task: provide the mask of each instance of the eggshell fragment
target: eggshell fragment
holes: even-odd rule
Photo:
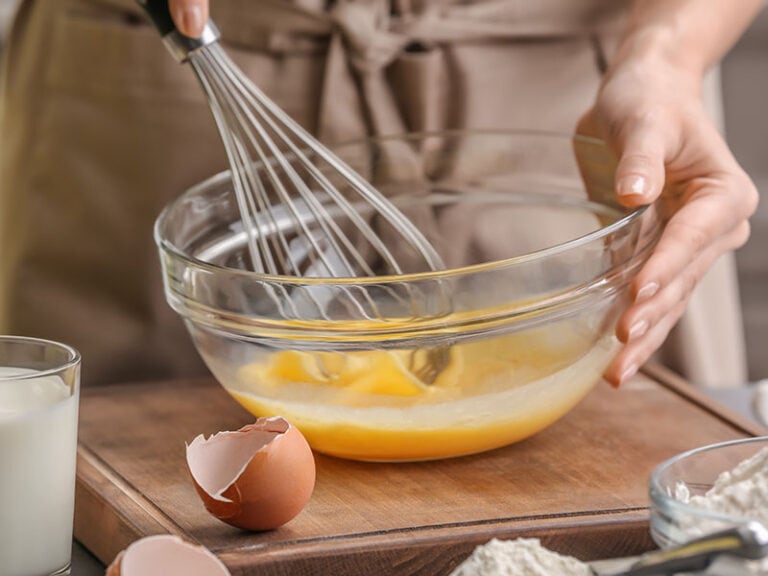
[[[235,431],[220,432],[208,438],[200,435],[187,445],[187,462],[195,487],[207,510],[220,520],[238,528],[257,531],[274,529],[294,518],[304,507],[311,497],[315,481],[315,463],[311,449],[302,434],[285,419],[277,417],[259,419],[254,423]]]
[[[231,576],[230,572],[222,562],[205,547],[188,543],[177,536],[169,535],[158,535],[142,538],[132,543],[125,550],[121,551],[107,569],[106,576],[167,576],[175,574],[189,576]]]

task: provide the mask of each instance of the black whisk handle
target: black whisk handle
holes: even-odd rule
[[[168,3],[168,0],[136,0],[138,4],[142,7],[162,36],[165,36],[170,33],[176,31],[175,25],[172,19]]]
[[[161,35],[166,46],[173,56],[180,62],[186,61],[192,53],[220,39],[220,34],[215,25],[209,20],[205,27],[202,35],[198,38],[191,38],[178,31],[172,19],[167,0],[136,0],[146,13]]]

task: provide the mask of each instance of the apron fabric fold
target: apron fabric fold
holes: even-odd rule
[[[84,356],[83,380],[86,385],[198,375],[206,371],[180,320],[165,302],[151,226],[162,208],[185,189],[228,167],[203,93],[190,69],[173,61],[133,0],[22,0],[4,54],[0,122],[0,328],[4,332],[54,338],[76,346]],[[628,1],[588,0],[480,0],[473,2],[434,0],[213,0],[210,13],[222,32],[225,48],[250,78],[296,120],[328,144],[371,136],[458,128],[539,129],[569,133],[594,98],[606,60],[614,49]],[[702,289],[707,298],[727,302],[729,314],[710,318],[698,312],[700,323],[681,340],[670,364],[699,383],[742,382],[745,374],[733,267],[716,272],[715,290]],[[720,361],[702,373],[696,369],[715,348]]]

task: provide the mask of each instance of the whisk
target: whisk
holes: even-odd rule
[[[422,233],[391,201],[304,129],[251,82],[220,46],[218,29],[209,20],[200,39],[186,37],[177,31],[172,21],[166,0],[137,0],[159,30],[166,46],[177,60],[191,65],[207,97],[229,161],[233,187],[241,220],[251,267],[257,272],[272,275],[344,278],[405,273],[401,263],[389,247],[394,245],[402,255],[404,245],[409,256],[409,271],[436,271],[445,267],[440,256]],[[432,383],[448,361],[447,350],[435,347],[428,351],[414,350],[410,369],[423,383]],[[367,319],[379,317],[377,306],[366,292],[347,288],[347,297]],[[290,297],[275,295],[275,300],[286,318],[298,315]],[[386,225],[388,241],[376,230]],[[323,304],[312,297],[320,310]]]

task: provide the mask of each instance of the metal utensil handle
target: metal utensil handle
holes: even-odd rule
[[[650,553],[642,557],[626,571],[616,576],[647,576],[705,569],[711,564],[715,557],[721,554],[727,554],[747,559],[757,559],[765,557],[768,552],[768,530],[758,522],[750,522],[740,526],[713,533],[668,550]]]
[[[180,62],[185,62],[191,54],[210,44],[219,40],[220,32],[210,19],[206,24],[202,35],[198,38],[191,38],[178,31],[173,21],[168,4],[168,0],[136,0],[146,13],[159,32],[166,47],[170,51],[174,58]]]

